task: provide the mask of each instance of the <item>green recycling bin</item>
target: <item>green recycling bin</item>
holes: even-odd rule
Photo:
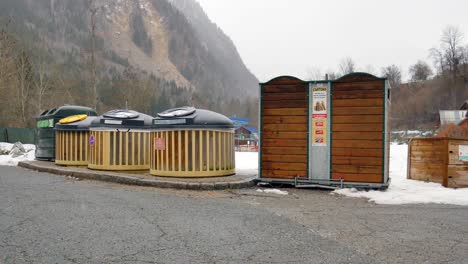
[[[36,148],[35,152],[36,160],[45,160],[50,161],[55,160],[55,133],[54,128],[56,123],[61,119],[70,116],[74,115],[85,114],[89,116],[97,116],[96,111],[91,108],[80,106],[66,105],[63,106],[44,111],[40,116],[36,118],[35,141]]]

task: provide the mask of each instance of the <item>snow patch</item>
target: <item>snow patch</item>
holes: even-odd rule
[[[28,144],[24,144],[23,147],[25,148],[26,152],[25,154],[14,158],[13,156],[9,154],[5,155],[0,155],[0,166],[17,166],[18,162],[23,161],[27,161],[34,160],[35,158],[35,145]],[[13,146],[15,144],[0,142],[0,153],[4,153],[4,151],[9,152]]]
[[[79,178],[74,177],[70,176],[68,176],[65,178],[76,181],[81,181],[81,179]]]
[[[391,182],[389,188],[384,191],[359,191],[353,188],[336,190],[331,194],[337,194],[344,195],[349,197],[366,198],[370,201],[379,204],[427,204],[431,203],[461,205],[468,205],[468,188],[458,189],[445,188],[441,184],[411,180],[406,178],[407,172],[407,164],[408,146],[405,144],[392,144],[390,151],[390,172]],[[254,175],[258,174],[258,153],[254,152],[236,152],[236,173],[241,174],[249,174]],[[257,189],[261,192],[275,189]]]
[[[236,165],[236,172],[237,174],[248,175],[257,175],[258,173],[258,152],[237,152],[235,153]]]
[[[408,145],[402,145],[392,144],[390,151],[390,171],[391,183],[388,189],[384,191],[358,191],[354,188],[337,190],[331,193],[336,194],[344,195],[349,197],[366,198],[378,204],[426,204],[431,203],[461,205],[468,205],[468,188],[462,189],[458,189],[444,188],[441,184],[435,183],[418,181],[407,179],[407,167]]]
[[[278,189],[258,189],[255,191],[259,192],[272,194],[283,195],[287,195],[290,194],[286,191],[282,191]]]

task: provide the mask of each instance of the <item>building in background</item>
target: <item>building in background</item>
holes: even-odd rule
[[[468,101],[467,99],[461,107],[460,110],[468,110]]]
[[[234,142],[236,151],[245,152],[257,152],[258,150],[259,138],[257,129],[248,125],[250,122],[250,120],[243,118],[232,117],[231,119],[234,123],[235,129]]]
[[[440,126],[442,127],[450,124],[454,124],[457,125],[464,121],[467,117],[468,113],[468,100],[466,100],[459,110],[441,110],[439,111],[440,119]]]

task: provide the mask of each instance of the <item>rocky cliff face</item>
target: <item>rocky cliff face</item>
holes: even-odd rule
[[[50,52],[54,60],[68,60],[70,56],[79,58],[83,61],[87,61],[90,48],[90,10],[96,10],[96,54],[102,67],[107,69],[111,68],[122,71],[129,66],[167,81],[173,81],[177,86],[195,90],[201,94],[220,98],[229,97],[241,99],[251,96],[257,96],[257,80],[244,65],[232,41],[208,18],[198,3],[194,0],[32,0],[1,0],[0,5],[0,17],[4,22],[10,20],[11,29],[25,42],[39,42],[44,44]]]

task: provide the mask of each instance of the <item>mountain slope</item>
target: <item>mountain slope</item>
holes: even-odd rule
[[[103,68],[113,67],[121,71],[129,66],[168,81],[174,81],[177,86],[194,89],[201,94],[217,97],[232,97],[243,98],[257,95],[257,79],[247,70],[231,40],[209,20],[195,0],[172,1],[164,0],[95,0],[96,14],[97,55]],[[1,0],[0,5],[0,17],[11,19],[14,31],[20,38],[29,42],[43,41],[52,52],[55,60],[65,60],[64,54],[68,52],[76,52],[82,61],[86,62],[90,47],[90,18],[89,5],[87,0]]]
[[[179,10],[183,13],[193,27],[197,34],[199,40],[205,49],[209,51],[213,55],[220,65],[228,79],[226,80],[235,90],[239,90],[249,94],[252,93],[251,87],[255,86],[254,92],[256,93],[258,89],[256,89],[258,81],[255,76],[253,76],[244,64],[233,42],[217,25],[210,20],[199,3],[194,0],[171,0],[171,3]],[[238,76],[243,76],[242,79],[236,77]]]

